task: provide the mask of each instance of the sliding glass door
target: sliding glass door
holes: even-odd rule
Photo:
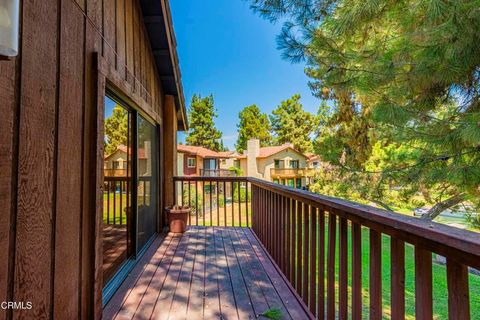
[[[103,238],[103,268],[104,290],[111,292],[119,285],[127,273],[126,269],[132,266],[139,255],[156,233],[157,229],[157,216],[159,211],[158,182],[158,164],[159,159],[157,129],[156,125],[141,115],[133,108],[113,94],[105,97],[105,124],[104,189],[104,209],[102,230]]]
[[[157,214],[158,210],[157,193],[158,180],[157,169],[158,160],[156,156],[157,152],[152,152],[152,150],[157,150],[157,142],[156,127],[141,116],[137,117],[137,133],[138,131],[137,142],[137,190],[138,236],[138,240],[137,245],[139,249],[143,248],[148,241],[155,234],[157,225]]]

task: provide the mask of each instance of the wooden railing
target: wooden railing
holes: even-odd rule
[[[323,196],[248,177],[252,191],[252,228],[285,276],[317,319],[363,319],[366,312],[372,320],[385,318],[404,319],[406,314],[406,259],[413,261],[414,269],[409,275],[415,278],[414,300],[407,307],[411,312],[414,303],[414,314],[408,314],[413,319],[433,319],[433,307],[434,298],[438,301],[439,296],[433,296],[432,252],[446,258],[446,267],[434,265],[445,270],[448,296],[448,314],[436,315],[440,319],[471,319],[469,278],[478,277],[469,274],[469,267],[480,270],[480,236],[475,233],[335,198]],[[385,256],[389,257],[389,276],[385,277],[383,268]],[[386,282],[391,295],[385,299],[381,282]],[[475,278],[476,287],[474,292],[478,295],[480,282]],[[361,278],[368,273],[368,284]],[[410,288],[413,280],[409,278],[408,282]],[[479,304],[478,297],[472,297]],[[362,260],[366,253],[368,258]],[[409,293],[408,299],[413,299]]]
[[[434,319],[433,301],[440,296],[433,294],[433,279],[438,276],[431,271],[445,274],[446,292],[437,294],[448,297],[445,302],[445,314],[435,314],[436,318],[470,319],[470,294],[480,294],[480,276],[473,274],[480,269],[480,236],[476,233],[387,211],[369,206],[296,189],[254,178],[236,177],[174,177],[176,205],[189,205],[193,210],[188,222],[192,225],[251,227],[277,265],[314,317],[318,319],[361,319],[367,317],[374,319],[385,317],[393,319]],[[476,306],[480,306],[480,297],[471,296]],[[433,254],[446,262],[446,267],[433,258]]]
[[[236,176],[236,172],[231,170],[225,169],[200,169],[200,175],[203,177],[234,177]]]
[[[246,177],[174,177],[174,183],[175,201],[176,205],[188,206],[192,209],[189,218],[189,225],[204,226],[238,226],[251,227],[251,211],[250,207],[251,193],[250,186]]]
[[[120,177],[104,176],[103,217],[103,223],[111,225],[127,225],[132,213],[131,207],[133,202],[132,197],[131,183],[132,179],[131,177]],[[146,206],[150,205],[150,199],[151,177],[147,176],[143,177],[138,177],[138,183],[136,205],[140,206],[144,205]]]

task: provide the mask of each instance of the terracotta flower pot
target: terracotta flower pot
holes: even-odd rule
[[[183,233],[186,231],[186,227],[188,222],[188,218],[190,213],[190,208],[188,207],[180,207],[176,206],[176,207],[166,209],[170,232],[177,233]]]

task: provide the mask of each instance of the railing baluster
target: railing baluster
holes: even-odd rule
[[[206,213],[205,210],[206,204],[205,189],[205,182],[206,181],[202,180],[202,188],[201,192],[202,196],[202,225],[204,226],[206,225],[205,221],[206,217]]]
[[[297,285],[296,289],[298,293],[302,293],[302,271],[301,267],[302,261],[302,203],[299,201],[297,201],[297,209],[296,216],[297,224],[296,222],[297,230],[297,246],[296,269],[296,285]]]
[[[245,202],[246,210],[246,226],[248,227],[250,226],[249,221],[249,184],[250,183],[246,182],[246,198]]]
[[[309,224],[310,220],[310,206],[303,204],[303,234],[302,257],[303,272],[302,291],[302,297],[304,302],[308,307],[308,301],[309,293],[308,289],[309,283],[309,271],[308,273],[309,265],[309,254],[310,250],[309,245],[309,234],[310,228]]]
[[[117,203],[116,195],[117,183],[118,182],[114,181],[114,185],[113,198],[113,224],[115,225],[117,224],[116,217],[116,201]]]
[[[318,281],[317,304],[317,314],[319,319],[324,318],[325,312],[325,212],[323,209],[319,209],[318,234]]]
[[[362,249],[361,226],[356,223],[352,223],[352,289],[352,320],[362,319]]]
[[[317,275],[317,255],[316,257],[317,249],[317,209],[314,207],[310,207],[310,251],[309,255],[310,263],[310,291],[309,304],[310,310],[313,315],[316,315],[317,293],[317,283],[318,279],[316,275]]]
[[[210,222],[210,226],[213,226],[213,209],[212,192],[212,181],[209,181],[209,191],[210,207],[209,212]]]
[[[347,292],[348,284],[348,241],[348,223],[345,218],[341,217],[340,219],[339,234],[339,261],[340,265],[339,270],[339,319],[347,319],[348,307],[348,290]]]
[[[280,234],[281,238],[280,239],[280,263],[281,269],[284,274],[286,274],[286,254],[285,250],[286,246],[286,216],[285,197],[280,195],[279,204],[281,216],[280,217],[281,221],[280,226]]]
[[[218,180],[215,184],[216,194],[216,199],[217,217],[217,222],[216,226],[220,226],[220,209],[219,192],[219,183]]]
[[[331,320],[335,319],[335,272],[336,238],[336,216],[330,210],[328,220],[328,238],[327,261],[327,319]]]
[[[230,183],[231,187],[231,216],[232,220],[231,222],[231,226],[235,226],[234,217],[234,183],[233,181]]]
[[[469,288],[468,279],[469,275],[467,266],[458,263],[451,259],[447,259],[447,272],[448,294],[448,309],[449,319],[464,320],[470,319],[470,307]]]
[[[417,246],[415,248],[415,307],[416,319],[421,320],[426,320],[433,319],[433,308],[432,285],[432,253]]]
[[[223,183],[223,194],[224,212],[224,226],[227,226],[227,202],[226,191],[227,185],[225,181]]]
[[[195,212],[196,221],[195,226],[198,226],[199,224],[199,220],[198,200],[199,200],[198,195],[198,184],[196,180],[195,182],[195,198],[196,196],[195,207],[196,207]]]
[[[405,317],[405,244],[403,241],[396,239],[392,237],[391,240],[391,320],[403,320]]]
[[[191,205],[191,184],[189,180],[188,185],[188,206],[189,208],[193,207]],[[188,222],[190,226],[192,224],[191,221],[191,214],[189,214],[188,218]]]
[[[180,198],[181,196],[181,205],[183,208],[184,204],[184,182],[182,181],[180,181],[181,189]]]
[[[110,194],[111,182],[109,181],[107,181],[107,224],[110,224]]]
[[[238,211],[239,221],[239,226],[240,228],[242,223],[241,216],[242,212],[241,207],[241,186],[240,182],[237,182],[238,194]]]
[[[374,320],[375,319],[382,319],[382,299],[381,295],[382,291],[381,274],[381,234],[373,229],[370,229],[370,319]]]
[[[287,197],[285,198],[286,214],[286,243],[285,247],[286,251],[286,275],[289,280],[290,284],[291,283],[293,282],[293,278],[292,271],[293,273],[292,261],[291,256],[292,258],[292,243],[291,238],[293,222],[292,223],[291,208],[291,199]]]

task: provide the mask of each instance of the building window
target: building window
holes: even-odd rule
[[[279,183],[279,180],[278,179],[274,179],[273,182],[277,184]]]
[[[187,166],[190,168],[195,168],[196,166],[196,158],[190,157],[187,160]]]
[[[276,160],[278,159],[274,160],[275,168],[276,169],[283,169],[285,166],[285,161],[283,160]]]
[[[291,178],[289,179],[288,180],[288,186],[293,188],[294,186],[294,180],[295,179]]]
[[[234,162],[233,163],[235,168],[240,168],[240,160],[234,160]]]
[[[112,162],[113,166],[113,169],[119,169],[120,165],[120,161],[114,161]]]
[[[314,168],[318,168],[319,164],[319,162],[315,161],[314,163],[313,161],[313,166]]]
[[[302,187],[301,179],[296,179],[296,188],[299,189]]]
[[[298,169],[299,167],[299,160],[290,160],[289,165],[290,163],[290,168],[294,169]]]

